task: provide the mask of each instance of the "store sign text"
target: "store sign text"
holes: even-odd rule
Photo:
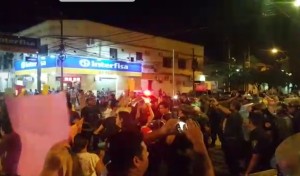
[[[35,62],[26,62],[22,61],[21,64],[21,68],[23,69],[32,68],[36,68],[37,67],[37,63]],[[46,66],[47,64],[47,62],[45,61],[40,61],[41,66]]]
[[[141,72],[142,68],[140,63],[135,63],[127,62],[112,60],[104,60],[88,58],[83,58],[75,56],[67,56],[66,60],[64,62],[64,67],[69,68],[75,68],[88,69],[99,70],[116,71],[135,72]],[[60,64],[59,62],[58,65]]]
[[[89,70],[110,71],[115,71],[132,72],[136,72],[140,73],[142,71],[142,67],[140,63],[123,62],[123,61],[95,59],[89,58],[85,58],[74,56],[67,56],[63,63],[63,67],[65,68],[84,69]],[[15,70],[18,71],[24,70],[35,69],[37,68],[37,63],[35,62],[27,62],[24,60],[17,60],[19,61],[15,61],[14,66]],[[51,68],[60,67],[60,62],[56,59],[48,57],[46,57],[45,60],[40,61],[42,69],[43,68]]]
[[[91,61],[87,59],[82,59],[80,60],[79,61],[79,65],[82,67],[87,67],[85,68],[92,67],[99,68],[116,69],[127,70],[129,69],[128,65],[126,65],[119,63],[108,63],[93,61],[93,60]]]

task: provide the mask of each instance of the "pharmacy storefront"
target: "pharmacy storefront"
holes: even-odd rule
[[[74,56],[67,56],[63,63],[64,69],[64,89],[75,87],[74,88],[82,89],[86,91],[91,90],[96,92],[101,90],[114,92],[118,95],[127,90],[135,90],[140,89],[141,75],[141,64],[135,63],[112,60],[97,59]],[[23,86],[27,89],[31,89],[33,90],[37,88],[37,62],[30,62],[23,60],[17,60],[14,64],[16,79],[16,85]],[[42,85],[45,84],[49,85],[51,89],[58,89],[60,86],[60,63],[57,58],[48,56],[49,57],[40,57],[41,69],[41,79]]]

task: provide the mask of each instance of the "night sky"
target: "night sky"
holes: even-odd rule
[[[187,0],[183,1],[167,0],[137,0],[133,3],[60,3],[59,0],[8,0],[1,2],[0,13],[0,31],[9,33],[16,32],[48,19],[59,19],[61,11],[65,19],[87,19],[139,31],[194,43],[205,45],[205,59],[210,60],[227,61],[227,47],[230,42],[232,51],[232,56],[241,61],[250,46],[252,55],[268,60],[268,55],[265,51],[271,47],[276,46],[289,51],[290,55],[297,56],[300,54],[294,44],[300,42],[300,22],[300,16],[295,17],[294,11],[290,7],[269,5],[270,0]]]

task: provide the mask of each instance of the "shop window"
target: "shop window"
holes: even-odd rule
[[[163,67],[168,68],[172,68],[172,58],[166,57],[164,57],[163,60]]]
[[[136,52],[136,60],[139,61],[143,61],[143,53],[139,52]]]
[[[118,52],[116,48],[110,48],[110,58],[115,59],[119,58],[116,56],[118,56]]]
[[[178,68],[181,69],[186,69],[186,60],[184,59],[178,59]]]

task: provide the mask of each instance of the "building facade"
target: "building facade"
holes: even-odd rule
[[[160,89],[171,95],[173,91],[173,87],[175,84],[175,91],[186,92],[192,90],[192,65],[198,64],[196,68],[202,68],[204,52],[204,47],[188,43],[173,40],[128,30],[86,20],[63,20],[63,42],[65,58],[63,62],[64,74],[63,78],[65,87],[77,87],[86,90],[110,90],[119,94],[127,90],[143,90],[150,89],[157,93]],[[55,89],[59,87],[61,77],[60,70],[60,61],[58,57],[61,44],[61,25],[60,21],[49,20],[18,33],[18,35],[37,38],[41,38],[41,45],[47,45],[49,50],[47,55],[43,55],[33,54],[29,55],[25,54],[16,55],[14,59],[14,65],[15,73],[17,77],[16,84],[25,86],[28,89],[36,89],[37,81],[37,62],[30,62],[28,58],[31,57],[40,59],[41,69],[41,78],[42,84],[46,84]],[[201,71],[197,70],[195,73],[195,80],[200,79]],[[175,80],[173,80],[173,54],[174,56],[174,62]],[[197,61],[193,63],[193,57]]]

